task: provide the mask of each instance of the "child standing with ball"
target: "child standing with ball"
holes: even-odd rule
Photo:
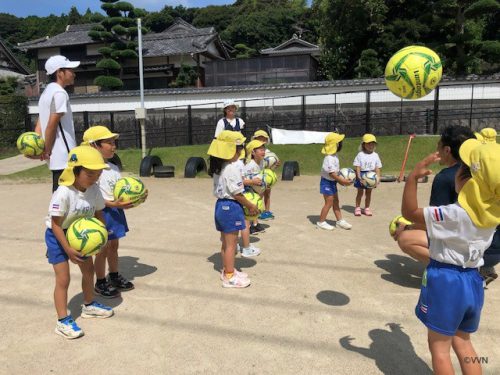
[[[271,189],[266,189],[264,192],[264,197],[265,211],[259,215],[259,219],[264,220],[270,220],[275,218],[274,213],[270,211],[271,205]],[[257,130],[252,137],[253,140],[258,140],[262,141],[266,143],[266,152],[263,159],[266,159],[269,155],[273,155],[272,151],[270,151],[267,145],[270,141],[270,138],[268,134],[265,130]],[[281,163],[278,159],[275,165],[271,167],[272,169],[278,167]]]
[[[83,332],[67,311],[68,289],[70,281],[70,273],[68,259],[79,266],[82,273],[82,289],[83,293],[82,318],[106,318],[113,315],[113,309],[94,301],[93,285],[94,269],[92,257],[82,257],[79,252],[70,246],[66,237],[65,233],[71,223],[80,218],[88,218],[95,217],[104,223],[103,209],[104,203],[100,190],[96,183],[103,170],[108,168],[99,152],[87,146],[80,146],[70,150],[66,167],[59,178],[59,186],[52,196],[46,221],[47,230],[45,234],[48,262],[53,266],[55,277],[54,303],[58,317],[55,332],[65,338],[72,339],[82,336]]]
[[[221,274],[222,286],[226,288],[245,288],[251,284],[247,274],[236,270],[234,266],[235,253],[237,245],[239,231],[245,229],[245,219],[242,206],[246,207],[251,215],[257,215],[258,208],[243,196],[244,187],[241,173],[236,163],[240,156],[245,138],[238,132],[224,130],[211,143],[207,153],[210,157],[209,164],[209,175],[213,177],[214,187],[214,194],[217,199],[214,216],[216,229],[221,233],[222,244],[221,253],[223,268]]]
[[[121,177],[118,166],[108,161],[115,155],[116,147],[116,140],[120,134],[113,133],[104,126],[92,126],[83,133],[83,143],[92,147],[98,150],[106,161],[109,169],[103,171],[98,181],[98,185],[105,201],[105,207],[103,211],[108,231],[108,242],[105,247],[96,258],[95,265],[96,277],[95,292],[105,298],[112,298],[120,296],[120,291],[126,291],[134,289],[134,284],[121,275],[118,271],[118,257],[119,239],[125,237],[128,231],[128,227],[124,209],[128,209],[132,207],[132,203],[114,199],[113,191],[116,183]],[[106,258],[108,262],[109,272],[109,277],[106,279]]]
[[[419,208],[417,197],[417,180],[432,173],[428,166],[440,160],[438,153],[431,154],[417,164],[408,177],[404,189],[402,205],[402,215],[418,225],[425,225],[429,242],[430,261],[423,276],[420,296],[415,311],[416,315],[428,329],[428,340],[434,374],[454,374],[450,353],[452,347],[457,357],[463,374],[481,374],[481,365],[471,341],[471,333],[477,331],[484,299],[483,281],[477,269],[483,265],[483,256],[485,251],[491,244],[496,228],[500,223],[500,146],[496,144],[484,144],[474,139],[468,139],[460,147],[459,154],[462,162],[455,176],[455,188],[458,194],[458,202],[450,205]]]
[[[361,149],[355,158],[353,164],[355,168],[356,178],[354,185],[357,189],[356,202],[354,213],[355,216],[361,216],[362,213],[368,216],[372,216],[372,212],[370,208],[372,189],[365,186],[362,181],[363,175],[369,172],[375,172],[377,176],[377,186],[380,180],[380,169],[383,167],[379,155],[375,152],[376,144],[377,144],[376,137],[372,134],[366,133],[362,138]],[[363,195],[365,193],[365,208],[362,210],[360,206]]]
[[[323,195],[325,203],[321,211],[319,220],[316,224],[318,228],[326,230],[333,230],[335,227],[326,222],[326,218],[331,207],[337,220],[336,226],[347,230],[352,228],[352,225],[342,218],[338,196],[337,182],[346,187],[352,183],[352,181],[344,178],[339,175],[340,168],[339,164],[339,160],[336,154],[342,149],[342,142],[345,135],[332,132],[327,135],[325,139],[325,144],[321,151],[325,156],[321,170],[320,193]]]

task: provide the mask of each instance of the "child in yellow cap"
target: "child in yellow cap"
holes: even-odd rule
[[[223,268],[221,272],[222,286],[228,288],[245,288],[251,284],[247,274],[236,270],[234,266],[235,253],[237,245],[239,231],[245,229],[245,219],[242,206],[246,207],[251,215],[257,215],[258,208],[243,196],[244,188],[241,171],[236,163],[244,146],[245,137],[239,132],[223,130],[211,143],[207,153],[210,157],[209,162],[209,175],[213,177],[214,185],[214,194],[217,199],[214,216],[216,229],[221,233],[222,244],[221,253]]]
[[[46,221],[47,229],[45,235],[48,262],[53,266],[56,280],[54,294],[54,301],[58,319],[55,330],[57,334],[69,339],[73,339],[82,336],[83,332],[67,311],[68,290],[70,279],[70,273],[68,259],[79,266],[82,274],[82,289],[83,293],[82,318],[106,318],[113,315],[112,308],[94,301],[93,284],[94,269],[92,257],[83,258],[78,251],[72,248],[67,241],[65,233],[72,222],[83,217],[95,217],[104,223],[105,221],[102,211],[104,207],[104,200],[96,183],[103,170],[108,168],[99,152],[89,146],[80,146],[70,150],[66,167],[59,178],[59,186],[52,196]]]
[[[100,189],[104,199],[105,205],[103,212],[106,222],[106,227],[108,231],[108,241],[105,247],[96,257],[95,265],[96,281],[94,288],[95,293],[105,298],[112,298],[120,296],[120,291],[126,291],[134,289],[134,284],[119,273],[119,260],[118,255],[119,239],[125,237],[129,230],[124,210],[133,207],[133,204],[129,202],[116,201],[113,192],[115,184],[121,177],[119,167],[109,161],[115,154],[116,148],[116,141],[119,137],[119,134],[113,133],[105,126],[97,125],[91,127],[84,132],[83,137],[83,144],[91,146],[100,152],[102,156],[107,162],[109,169],[103,171],[97,183]],[[106,261],[107,259],[109,270],[109,275],[106,279]]]
[[[365,186],[362,182],[362,176],[368,172],[376,172],[379,182],[380,180],[380,172],[382,165],[379,155],[375,152],[376,144],[377,144],[376,137],[372,134],[363,134],[362,141],[360,148],[362,148],[355,158],[353,164],[355,168],[356,178],[354,185],[357,189],[357,193],[355,201],[355,205],[354,216],[361,216],[362,213],[368,216],[372,216],[372,212],[370,208],[371,201],[372,189]],[[362,210],[360,206],[363,195],[365,193],[365,208]]]
[[[266,151],[264,156],[264,160],[266,160],[270,157],[275,157],[277,160],[276,164],[272,167],[274,168],[278,167],[281,163],[276,154],[271,151],[268,147],[269,141],[270,143],[270,138],[268,134],[265,130],[257,130],[252,137],[253,140],[258,140],[262,141],[266,143]],[[266,189],[263,196],[264,198],[265,211],[259,215],[258,219],[265,220],[270,220],[275,218],[274,214],[271,210],[271,189]]]
[[[419,208],[417,197],[417,179],[432,173],[428,166],[439,160],[439,153],[433,153],[418,163],[409,175],[404,189],[402,205],[402,215],[418,225],[425,225],[429,240],[430,262],[423,276],[420,298],[415,309],[416,315],[428,327],[428,339],[434,372],[438,374],[453,373],[453,367],[449,353],[452,346],[456,354],[463,373],[472,374],[481,374],[480,362],[467,360],[477,357],[469,335],[478,329],[481,311],[484,299],[483,281],[477,269],[483,264],[483,253],[491,244],[496,227],[500,221],[500,146],[495,143],[484,144],[475,139],[468,139],[461,146],[459,152],[462,163],[455,176],[455,186],[458,193],[458,202],[450,205],[433,207]]]
[[[336,226],[348,230],[352,228],[352,225],[342,218],[342,213],[340,209],[338,194],[337,183],[346,186],[352,184],[352,181],[344,178],[339,175],[340,167],[338,158],[336,154],[342,150],[342,142],[345,135],[332,132],[328,134],[325,139],[325,144],[321,151],[325,156],[321,170],[320,193],[323,195],[325,203],[321,211],[319,220],[316,224],[318,228],[326,230],[333,230],[335,227],[326,222],[326,218],[331,207],[336,217]]]

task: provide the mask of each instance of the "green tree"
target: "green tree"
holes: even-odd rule
[[[361,52],[361,56],[358,62],[358,66],[355,69],[356,78],[364,78],[379,77],[383,74],[383,70],[378,59],[378,53],[373,49],[367,49]]]
[[[97,63],[96,67],[104,71],[104,74],[95,78],[94,83],[104,89],[116,90],[124,86],[122,81],[123,71],[122,65],[126,60],[139,58],[136,52],[137,46],[137,32],[136,19],[140,16],[145,16],[145,11],[133,7],[133,5],[127,2],[115,0],[101,0],[102,3],[101,8],[106,12],[107,16],[89,32],[89,36],[94,40],[105,43],[105,47],[100,48],[99,53],[104,57]],[[146,33],[147,29],[142,31]]]
[[[244,44],[243,43],[239,43],[234,46],[236,58],[249,58],[258,55],[257,51],[254,49],[250,48]]]
[[[194,85],[198,77],[195,67],[185,64],[181,64],[180,69],[175,81],[170,84],[171,87],[188,87]]]
[[[72,6],[68,15],[68,25],[79,24],[84,23],[81,21],[83,21],[82,17],[75,6]]]

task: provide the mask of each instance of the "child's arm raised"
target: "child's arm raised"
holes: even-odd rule
[[[418,207],[417,192],[418,179],[431,174],[433,172],[428,168],[431,164],[440,160],[438,153],[437,152],[431,154],[416,164],[413,170],[409,175],[406,181],[403,194],[401,214],[407,219],[417,224],[425,224],[423,209]]]
[[[86,260],[81,257],[79,252],[72,248],[69,244],[67,240],[64,232],[61,226],[65,217],[55,216],[51,216],[51,225],[54,235],[61,246],[68,256],[71,261],[76,264],[82,263]]]

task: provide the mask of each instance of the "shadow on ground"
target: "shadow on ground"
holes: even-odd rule
[[[139,257],[125,256],[119,256],[119,272],[126,278],[131,281],[138,277],[143,277],[157,271],[157,267],[138,262]],[[68,308],[73,318],[75,319],[81,315],[81,306],[83,303],[83,293],[81,292],[71,298],[68,304]],[[121,304],[123,300],[122,296],[130,291],[122,292],[120,296],[115,298],[107,299],[97,295],[94,299],[103,304],[114,308]]]
[[[350,205],[342,205],[341,208],[341,210],[343,210],[352,214],[354,214],[355,207]]]
[[[334,306],[342,306],[346,305],[350,302],[350,298],[346,295],[342,293],[330,290],[323,290],[325,291],[320,291],[316,296],[317,299],[321,302],[327,305]]]
[[[383,274],[380,277],[385,280],[404,287],[413,288],[420,288],[422,275],[426,267],[420,262],[406,256],[393,254],[389,254],[385,256],[388,259],[376,260],[374,263],[380,268],[389,273]]]
[[[256,265],[256,261],[254,259],[239,257],[235,257],[235,263],[234,267],[239,270],[241,271],[242,268],[248,268],[253,267]],[[206,259],[208,261],[213,264],[213,269],[219,273],[220,273],[222,269],[222,264],[221,255],[220,251],[215,253]]]
[[[432,371],[425,361],[418,357],[412,344],[409,336],[403,332],[402,327],[396,323],[388,323],[389,330],[383,329],[373,329],[368,334],[372,342],[368,348],[360,347],[351,344],[356,338],[349,336],[342,337],[339,341],[340,345],[346,350],[356,352],[366,357],[374,360],[379,370],[384,374],[411,374],[415,375],[424,374],[432,374]]]
[[[319,220],[320,216],[318,215],[308,215],[307,218],[313,225],[317,225],[316,224]],[[326,219],[325,221],[329,224],[335,226],[336,220],[330,220]]]

